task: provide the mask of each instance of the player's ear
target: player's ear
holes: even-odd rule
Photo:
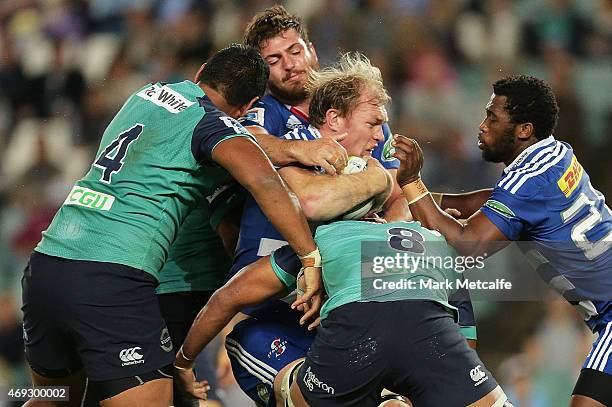
[[[200,82],[201,78],[202,72],[204,69],[206,65],[206,63],[205,63],[201,65],[201,66],[198,70],[194,77],[194,82],[196,83]]]
[[[308,48],[311,53],[312,53],[314,60],[314,61],[318,63],[318,56],[315,48],[312,42],[309,42],[308,44]]]
[[[259,100],[259,97],[255,96],[257,97],[253,97],[246,105],[244,105],[240,108],[238,117],[241,117],[245,115],[246,113],[253,105],[255,103]]]
[[[343,118],[340,116],[340,112],[336,109],[328,109],[325,115],[325,121],[328,127],[332,130],[336,131],[340,131],[344,125]]]
[[[528,140],[531,136],[535,136],[535,130],[533,124],[530,122],[525,122],[527,123],[522,123],[516,126],[515,130],[515,134],[519,139],[524,141]]]

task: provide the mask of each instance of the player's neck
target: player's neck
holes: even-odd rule
[[[307,98],[301,101],[291,100],[286,99],[281,96],[274,93],[270,93],[273,97],[283,104],[291,107],[301,112],[303,116],[308,117],[309,115],[309,108],[310,98]]]
[[[237,108],[234,106],[228,104],[223,95],[218,92],[209,86],[205,84],[199,83],[199,85],[203,90],[206,96],[209,98],[216,108],[225,113],[233,118],[236,113]]]
[[[326,124],[328,123],[324,123],[319,127],[317,129],[322,138],[332,138],[341,134],[340,132],[331,128]]]
[[[517,146],[510,157],[508,159],[504,160],[504,163],[507,167],[513,163],[517,158],[520,155],[527,149],[538,142],[539,140],[534,137],[532,137],[527,141],[523,142],[518,145]]]
[[[308,117],[309,115],[309,108],[310,98],[307,99],[300,103],[295,105],[292,105],[292,107],[298,110],[303,113],[304,116]]]

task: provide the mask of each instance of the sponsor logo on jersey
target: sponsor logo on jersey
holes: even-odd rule
[[[206,200],[210,203],[211,203],[221,194],[225,191],[229,189],[231,185],[226,184],[218,187],[209,195],[205,197]]]
[[[484,206],[489,208],[493,210],[499,214],[508,218],[511,218],[516,216],[513,211],[504,204],[496,200],[495,200],[490,199],[485,202]]]
[[[318,379],[315,374],[311,370],[310,365],[307,369],[303,378],[303,382],[310,391],[313,391],[315,386],[316,387],[325,392],[329,394],[334,395],[335,393],[335,389],[327,384]]]
[[[114,202],[115,198],[114,196],[95,191],[87,188],[75,185],[64,202],[64,205],[76,205],[98,210],[106,211],[110,210]]]
[[[563,194],[567,197],[569,197],[579,184],[584,172],[583,168],[577,159],[575,155],[573,155],[571,163],[569,167],[557,182],[558,186]]]
[[[250,109],[244,116],[239,119],[240,122],[247,121],[252,121],[263,127],[264,126],[265,118],[265,109],[263,108],[258,107],[256,108]]]
[[[168,352],[172,351],[173,347],[173,345],[170,337],[168,328],[166,327],[162,330],[160,338],[160,345],[162,349],[166,352]]]
[[[474,386],[477,386],[485,382],[488,378],[486,374],[486,373],[481,370],[481,365],[477,365],[476,367],[470,370],[470,377],[473,382],[475,382]]]
[[[271,350],[267,355],[269,359],[273,356],[278,359],[285,351],[287,347],[287,341],[282,340],[279,338],[277,338],[272,341],[270,345]]]
[[[155,104],[165,109],[170,113],[177,114],[188,108],[196,102],[189,101],[189,100],[179,93],[173,90],[169,87],[165,85],[160,87],[159,84],[154,84],[137,93],[138,96]]]
[[[287,129],[304,128],[308,127],[306,126],[296,117],[292,114],[293,115],[290,115],[285,125]]]
[[[140,347],[133,347],[131,348],[127,348],[120,351],[119,355],[119,359],[123,362],[120,366],[126,366],[145,363],[144,356],[140,353],[143,349]]]
[[[268,403],[270,396],[269,390],[268,389],[266,385],[261,383],[256,386],[256,388],[258,397],[266,404]]]
[[[383,150],[381,156],[382,161],[394,161],[396,158],[392,156],[395,152],[395,147],[392,146],[391,143],[393,141],[393,137],[389,137],[386,141],[383,147]]]

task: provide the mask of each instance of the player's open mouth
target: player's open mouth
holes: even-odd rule
[[[483,149],[484,149],[484,144],[483,142],[479,137],[478,141],[477,146],[478,144],[478,148]]]

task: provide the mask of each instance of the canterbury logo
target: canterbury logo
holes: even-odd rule
[[[475,368],[471,369],[470,374],[471,379],[475,382],[474,386],[477,386],[481,384],[488,379],[486,373],[481,370],[481,365],[477,365]]]
[[[142,351],[141,347],[132,347],[134,348],[129,348],[121,350],[119,354],[119,359],[123,362],[122,366],[144,363],[143,356],[139,351]]]

